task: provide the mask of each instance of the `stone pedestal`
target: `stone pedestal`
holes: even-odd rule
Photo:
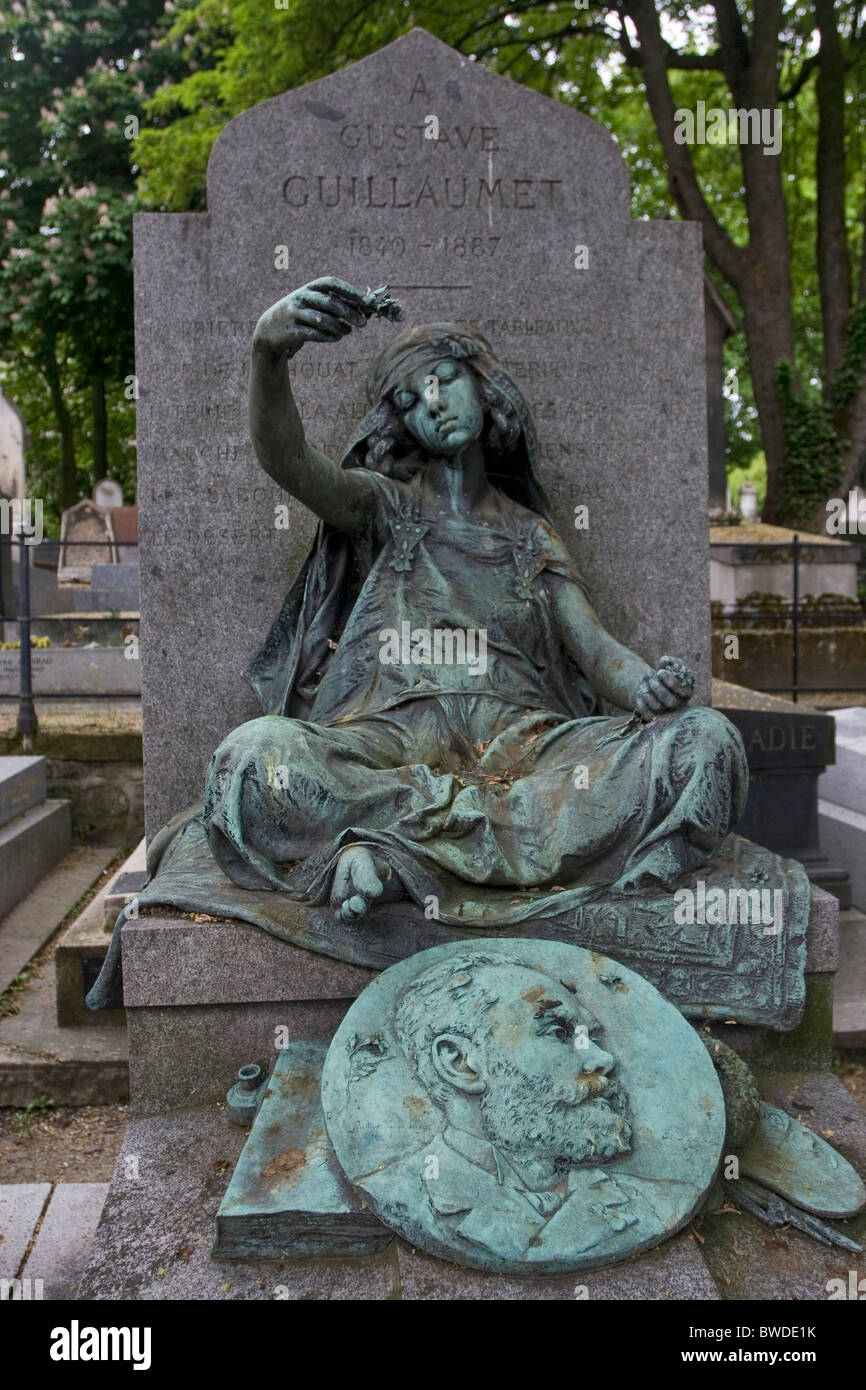
[[[777,1232],[713,1199],[687,1233],[623,1264],[574,1276],[528,1278],[486,1274],[428,1256],[395,1237],[380,1255],[334,1260],[212,1259],[216,1213],[244,1143],[247,1132],[229,1123],[224,1109],[186,1109],[173,1115],[134,1119],[127,1133],[79,1293],[83,1300],[204,1299],[218,1301],[381,1301],[494,1301],[773,1300],[826,1301],[836,1278],[848,1288],[849,1270],[866,1277],[865,1257],[824,1246],[789,1227]],[[862,1173],[866,1172],[866,1117],[840,1082],[823,1072],[766,1074],[761,1080],[762,1095],[819,1132],[833,1130],[833,1144]],[[844,1224],[845,1233],[862,1244],[866,1235],[866,1213]]]
[[[835,852],[832,861],[826,852],[832,842],[819,834],[819,779],[837,759],[834,715],[714,679],[712,704],[740,729],[751,775],[747,805],[737,832],[772,851],[802,863],[813,883],[836,895],[842,907],[850,906],[849,860]]]
[[[238,922],[202,921],[181,915],[145,915],[123,927],[124,996],[129,1030],[131,1103],[135,1114],[151,1115],[185,1106],[216,1103],[233,1083],[238,1067],[251,1061],[270,1066],[276,1051],[289,1039],[330,1039],[353,999],[376,976],[374,970],[334,960],[270,937],[259,928]],[[838,900],[814,886],[807,939],[807,1002],[803,1024],[790,1032],[774,1034],[765,1029],[714,1024],[717,1034],[738,1050],[776,1065],[785,1057],[789,1066],[829,1066],[832,1037],[832,981],[838,958]]]

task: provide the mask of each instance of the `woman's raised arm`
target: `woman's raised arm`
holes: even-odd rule
[[[262,315],[254,331],[249,396],[249,420],[252,440],[259,463],[278,484],[312,510],[322,520],[352,536],[361,535],[374,509],[374,486],[362,469],[345,470],[307,443],[301,418],[291,390],[287,363],[306,342],[335,342],[367,322],[369,312],[363,292],[335,277],[325,277],[309,283],[280,300]]]

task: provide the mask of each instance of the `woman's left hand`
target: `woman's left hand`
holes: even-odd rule
[[[694,689],[695,675],[682,660],[668,656],[662,656],[656,670],[645,675],[640,682],[635,699],[634,710],[643,722],[647,722],[656,716],[679,709],[688,703]]]

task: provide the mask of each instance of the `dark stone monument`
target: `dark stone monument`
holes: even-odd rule
[[[838,898],[843,909],[850,906],[850,879],[845,867],[833,864],[820,848],[819,838],[818,778],[835,760],[835,725],[834,716],[775,697],[721,682],[714,682],[714,703],[741,732],[749,767],[749,791],[745,810],[738,826],[738,833],[782,855],[802,863],[811,881]]]

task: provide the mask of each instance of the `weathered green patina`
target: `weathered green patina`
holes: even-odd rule
[[[302,287],[267,310],[255,331],[250,392],[250,430],[261,466],[322,520],[314,547],[248,674],[265,713],[232,732],[215,752],[203,800],[172,825],[150,860],[157,875],[138,901],[236,915],[303,944],[369,963],[389,963],[377,935],[389,903],[398,904],[406,927],[391,960],[456,931],[562,935],[643,965],[682,1008],[790,1028],[801,1012],[809,886],[802,869],[730,837],[746,797],[748,774],[739,733],[710,708],[687,708],[694,676],[680,660],[662,656],[655,669],[610,636],[591,606],[584,581],[553,527],[539,473],[535,431],[526,401],[484,337],[467,323],[432,323],[401,334],[373,363],[368,382],[369,408],[338,465],[307,444],[285,363],[308,341],[335,343],[379,312],[394,318],[393,301],[330,277]],[[777,895],[773,921],[676,920],[672,893],[684,885],[698,895],[705,880],[725,894],[743,888]],[[90,1001],[95,1008],[117,997],[117,946]],[[602,702],[627,713],[603,715]]]
[[[523,1256],[514,1244],[530,1223],[558,1219],[555,1236],[540,1253],[542,1269],[588,1268],[656,1242],[657,1218],[686,1200],[682,1173],[695,1161],[720,1084],[725,1120],[721,1177],[725,1198],[771,1227],[791,1226],[830,1246],[861,1251],[848,1233],[820,1218],[846,1219],[863,1209],[864,1184],[849,1162],[802,1123],[762,1100],[749,1066],[721,1041],[700,1037],[716,1073],[715,1083],[695,1047],[698,1036],[673,1023],[650,985],[598,954],[524,940],[498,941],[495,952],[479,941],[428,951],[368,988],[331,1044],[293,1041],[279,1052],[258,1114],[218,1212],[213,1253],[219,1258],[332,1256],[374,1254],[397,1229],[428,1250],[510,1273],[539,1272],[533,1234]],[[349,1183],[325,1127],[321,1080],[328,1051],[325,1095],[334,1139],[356,1180]],[[718,1208],[719,1186],[708,1183],[701,1212]],[[684,1076],[691,1100],[697,1114],[678,1112]],[[686,1160],[680,1155],[679,1124],[690,1130]],[[600,995],[601,1003],[589,1011],[584,1000]],[[614,1252],[608,1227],[622,1240]]]
[[[368,986],[349,1011],[330,1045],[321,1082],[326,1127],[342,1169],[386,1224],[431,1253],[479,1268],[509,1273],[564,1273],[614,1262],[669,1238],[691,1218],[715,1177],[723,1152],[726,1122],[723,1095],[710,1056],[696,1033],[650,983],[606,956],[554,942],[492,940],[435,947],[393,967]]]

